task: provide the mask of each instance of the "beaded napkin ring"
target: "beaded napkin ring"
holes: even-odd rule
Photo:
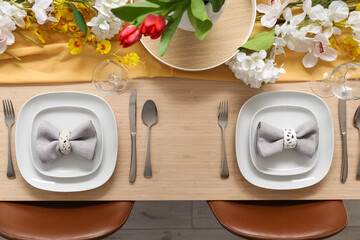
[[[295,148],[297,143],[297,139],[295,129],[291,128],[284,128],[283,131],[284,136],[284,140],[283,143],[284,149],[290,149]]]
[[[60,151],[64,154],[69,154],[71,151],[70,137],[71,133],[69,130],[63,130],[65,131],[61,131],[59,137],[59,141]]]

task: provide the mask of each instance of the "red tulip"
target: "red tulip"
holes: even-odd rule
[[[125,48],[126,48],[132,45],[141,39],[141,34],[136,30],[138,30],[136,26],[130,25],[126,25],[119,34],[118,38],[120,42],[120,46],[121,45]]]
[[[141,24],[139,30],[139,32],[145,36],[150,36],[152,40],[153,39],[156,39],[162,35],[166,28],[166,23],[164,18],[162,15],[158,15],[156,16],[152,14],[148,14],[145,18],[143,22]]]

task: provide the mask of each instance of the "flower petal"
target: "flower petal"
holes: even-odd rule
[[[324,53],[320,55],[320,59],[324,61],[332,61],[336,60],[337,56],[337,51],[334,49],[330,47],[327,47]]]
[[[318,60],[318,58],[314,56],[314,55],[310,52],[308,53],[303,57],[302,61],[305,68],[311,68],[316,65],[316,64]]]
[[[273,9],[268,5],[264,4],[261,4],[257,5],[257,11],[261,13],[265,13],[265,14],[271,11]]]

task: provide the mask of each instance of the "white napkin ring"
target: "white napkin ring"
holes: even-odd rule
[[[71,132],[68,130],[63,130],[65,131],[61,131],[59,137],[59,143],[60,151],[64,154],[69,154],[71,151],[71,147],[70,140]]]
[[[284,128],[283,130],[284,138],[283,143],[284,149],[292,149],[296,147],[297,143],[297,139],[295,129],[291,128]]]

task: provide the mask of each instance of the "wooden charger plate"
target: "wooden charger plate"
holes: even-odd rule
[[[159,57],[158,52],[158,46],[161,38],[153,40],[148,37],[143,37],[141,41],[147,50],[156,58],[165,64],[177,69],[189,71],[200,71],[216,67],[224,63],[236,54],[238,48],[248,40],[252,31],[255,22],[256,12],[256,4],[255,0],[226,0],[224,11],[218,21],[214,24],[209,34],[201,41],[196,38],[194,32],[186,31],[178,28],[175,33],[171,41],[168,49],[164,56]]]

